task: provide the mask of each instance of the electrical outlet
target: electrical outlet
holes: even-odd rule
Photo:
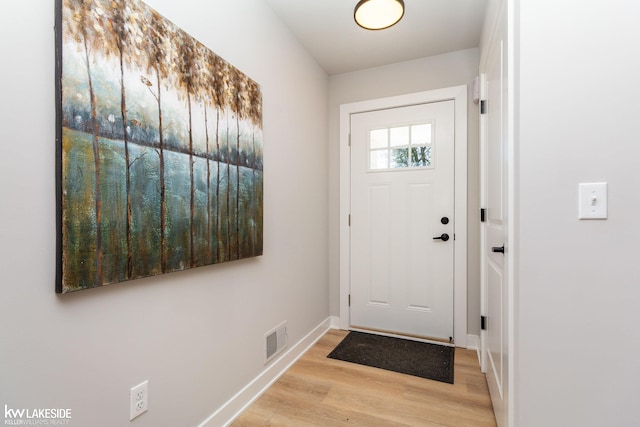
[[[142,383],[130,389],[130,421],[147,411],[148,407],[148,379]]]

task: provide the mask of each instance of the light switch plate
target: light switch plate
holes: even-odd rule
[[[579,219],[607,219],[608,215],[607,200],[607,182],[600,182],[598,183],[579,183]]]

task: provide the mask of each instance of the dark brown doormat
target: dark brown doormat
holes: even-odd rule
[[[343,340],[327,357],[335,359],[388,370],[452,384],[454,380],[454,347],[447,346],[353,331],[351,331]]]

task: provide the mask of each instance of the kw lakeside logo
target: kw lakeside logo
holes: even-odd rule
[[[29,409],[24,408],[18,409],[9,408],[5,403],[4,408],[4,425],[23,425],[27,426],[32,425],[68,425],[71,418],[71,409],[53,408]]]

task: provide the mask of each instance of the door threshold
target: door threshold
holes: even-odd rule
[[[410,340],[447,346],[455,347],[455,343],[453,339],[451,341],[448,339],[436,337],[422,336],[423,335],[401,333],[393,331],[371,328],[370,328],[353,325],[348,330],[353,331],[367,333]]]

